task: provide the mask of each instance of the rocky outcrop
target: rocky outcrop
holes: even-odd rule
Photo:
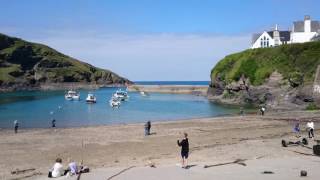
[[[307,103],[313,102],[312,91],[312,85],[306,85],[298,87],[293,87],[289,81],[284,79],[282,75],[279,72],[275,71],[270,76],[265,83],[259,86],[251,86],[249,80],[243,77],[237,82],[233,82],[223,87],[214,85],[208,89],[208,97],[209,99],[220,103],[238,105],[248,105],[248,104],[257,106],[262,105],[267,106],[274,109],[303,109],[307,107]],[[214,93],[217,92],[217,88],[219,93]],[[222,82],[217,84],[223,84]]]

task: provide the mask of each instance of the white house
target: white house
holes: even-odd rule
[[[311,21],[310,16],[305,16],[304,21],[297,21],[293,22],[293,24],[292,31],[279,31],[277,25],[276,26],[273,31],[265,31],[262,33],[258,34],[254,34],[252,37],[252,44],[251,48],[260,48],[277,46],[279,45],[293,43],[300,43],[312,41],[317,39],[317,38],[320,34],[320,22],[318,21]]]
[[[305,16],[304,21],[297,21],[293,22],[293,26],[291,36],[291,42],[294,43],[300,43],[307,42],[311,41],[311,39],[317,36],[320,32],[320,22],[318,21],[311,21],[311,20],[310,16]]]
[[[275,29],[272,31],[264,31],[263,33],[259,34],[254,34],[252,38],[252,47],[250,48],[258,48],[271,47],[280,45],[290,43],[290,31],[280,31],[278,30],[278,26],[276,25]]]

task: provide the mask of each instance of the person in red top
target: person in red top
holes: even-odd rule
[[[189,149],[188,134],[186,133],[184,133],[184,139],[180,141],[178,139],[177,142],[178,146],[182,147],[181,148],[181,152],[182,164],[182,168],[186,168],[187,170],[188,166],[188,165],[187,161],[189,153]]]

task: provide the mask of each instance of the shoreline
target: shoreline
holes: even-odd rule
[[[160,93],[179,94],[190,94],[200,96],[207,96],[207,92],[209,87],[208,85],[138,85],[134,84],[128,86],[128,91],[131,92],[139,92],[156,93]]]
[[[100,179],[95,177],[98,173],[99,169],[103,169],[103,176],[112,169],[118,169],[126,167],[149,168],[150,163],[155,164],[159,171],[171,173],[175,173],[175,165],[179,160],[179,148],[176,144],[176,139],[181,139],[182,132],[188,132],[190,141],[190,164],[212,164],[223,162],[233,161],[238,158],[250,160],[258,159],[254,162],[261,163],[263,159],[268,159],[272,162],[277,162],[276,158],[282,162],[288,162],[292,158],[302,158],[297,154],[286,150],[295,150],[304,153],[311,153],[311,149],[298,147],[283,148],[280,143],[283,138],[287,139],[293,137],[291,119],[296,118],[308,119],[313,118],[317,125],[320,121],[320,112],[305,112],[297,111],[280,114],[276,113],[264,116],[253,115],[194,119],[166,122],[153,122],[151,130],[152,135],[144,137],[143,123],[120,125],[103,126],[72,128],[42,129],[29,130],[16,134],[8,130],[0,131],[0,143],[2,147],[0,154],[0,177],[17,178],[17,175],[10,175],[11,170],[33,168],[44,175],[37,175],[29,179],[46,179],[45,175],[57,157],[61,157],[65,166],[69,157],[78,162],[83,161],[92,171],[82,177],[86,179]],[[162,169],[168,165],[169,169]],[[310,141],[311,148],[314,142]],[[144,174],[142,170],[140,178]],[[203,174],[200,178],[207,175]]]
[[[83,89],[87,89],[91,90],[95,89],[111,87],[126,87],[126,85],[124,84],[116,84],[118,83],[112,84],[101,84],[81,83],[77,83],[71,82],[73,83],[48,83],[31,86],[22,86],[18,84],[14,86],[5,87],[1,87],[0,89],[0,93],[16,92],[27,91],[53,91],[64,90],[77,89],[75,90]]]

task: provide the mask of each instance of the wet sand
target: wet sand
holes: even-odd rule
[[[230,165],[208,168],[208,170],[218,168],[222,174],[237,172],[244,177],[250,178],[245,172],[258,171],[260,175],[264,165],[264,161],[269,164],[265,170],[272,169],[277,172],[277,163],[282,163],[290,165],[296,165],[291,162],[305,162],[310,174],[316,174],[320,166],[319,157],[300,154],[312,154],[313,141],[306,147],[297,146],[285,148],[281,146],[281,139],[293,139],[292,128],[295,119],[307,120],[314,119],[316,128],[320,121],[320,112],[314,112],[293,112],[269,114],[263,117],[254,115],[246,116],[223,117],[187,120],[172,122],[160,122],[152,124],[152,135],[145,137],[144,133],[143,124],[137,124],[75,128],[47,129],[33,129],[21,130],[18,134],[14,134],[12,130],[0,130],[0,142],[1,146],[0,157],[0,179],[15,179],[38,173],[43,175],[34,175],[30,179],[44,179],[57,157],[61,157],[66,165],[66,161],[70,158],[89,166],[93,171],[82,176],[81,179],[105,179],[119,170],[134,166],[128,173],[132,173],[132,179],[140,179],[149,174],[154,179],[163,179],[172,173],[172,179],[182,179],[186,174],[179,174],[181,170],[176,165],[179,161],[179,149],[176,144],[176,140],[182,137],[183,132],[188,132],[190,144],[190,165],[197,165],[187,170],[190,174],[189,178],[196,177],[200,179],[211,179],[210,171],[204,171],[203,166],[235,161],[237,159],[243,159],[249,164],[253,164],[243,171],[237,169],[239,165]],[[35,168],[36,170],[18,175],[10,175],[11,170]],[[298,176],[300,172],[299,168],[290,166],[287,176],[294,171]],[[150,169],[149,164],[154,164],[157,170],[152,170],[155,174],[147,173],[145,169]],[[285,169],[278,170],[283,172],[284,176],[273,174],[274,177],[285,177]],[[116,178],[128,179],[125,174]],[[163,171],[163,178],[155,175]],[[232,176],[226,175],[224,179],[233,179]],[[301,128],[304,129],[304,121]],[[261,164],[261,167],[254,164]],[[306,132],[302,133],[306,137]]]

